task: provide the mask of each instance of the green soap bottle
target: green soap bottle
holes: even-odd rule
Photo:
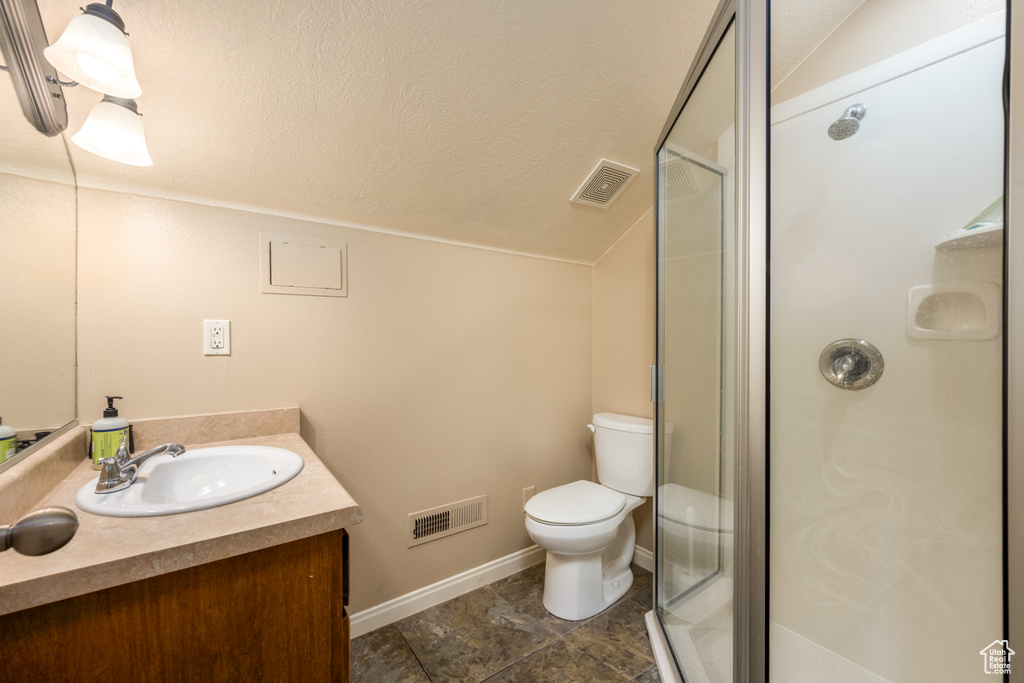
[[[3,425],[0,419],[0,464],[14,456],[16,452],[16,432],[12,427]]]
[[[94,422],[92,426],[92,457],[93,469],[101,469],[99,462],[104,459],[114,457],[123,438],[128,433],[129,427],[128,421],[118,415],[118,411],[113,404],[114,399],[122,400],[122,396],[105,396],[108,406],[103,412],[103,418]]]

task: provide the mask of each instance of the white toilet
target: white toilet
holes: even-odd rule
[[[631,512],[654,493],[654,433],[652,420],[610,413],[601,413],[593,415],[593,424],[587,426],[593,431],[599,484],[583,480],[546,490],[531,498],[525,505],[527,531],[536,543],[547,551],[543,604],[549,612],[563,619],[576,621],[588,618],[606,609],[630,588],[634,577],[630,569],[635,543],[635,528]]]

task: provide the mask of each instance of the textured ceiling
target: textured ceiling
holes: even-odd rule
[[[119,0],[113,5],[126,21],[143,95],[138,99],[154,166],[140,169],[99,159],[71,145],[78,181],[82,185],[245,206],[557,258],[592,263],[653,204],[653,146],[714,10],[715,0],[385,0],[197,1],[162,2]],[[569,203],[569,198],[602,156],[641,169],[638,179],[606,210]],[[66,0],[38,0],[50,40],[55,41],[81,4]],[[100,96],[81,87],[65,90],[73,134]]]

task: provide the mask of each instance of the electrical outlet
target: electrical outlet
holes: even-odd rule
[[[535,486],[524,487],[522,494],[523,494],[523,503],[524,507],[527,502],[535,493]]]
[[[230,320],[204,320],[204,355],[230,355]]]
[[[225,344],[224,337],[224,326],[215,324],[210,326],[210,337],[209,344],[211,349],[214,350],[223,349]]]

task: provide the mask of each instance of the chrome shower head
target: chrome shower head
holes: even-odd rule
[[[859,130],[860,122],[866,114],[866,109],[864,105],[858,103],[847,108],[839,119],[830,125],[828,131],[828,135],[833,139],[838,141],[851,137]]]

